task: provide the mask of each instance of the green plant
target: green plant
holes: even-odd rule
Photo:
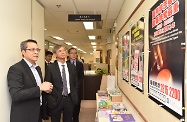
[[[107,70],[105,69],[98,68],[96,71],[96,74],[108,74]]]

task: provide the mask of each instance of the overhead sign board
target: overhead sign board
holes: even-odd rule
[[[71,22],[90,22],[101,21],[101,15],[95,14],[91,15],[87,15],[83,14],[84,15],[80,14],[69,14],[68,17],[68,21]]]

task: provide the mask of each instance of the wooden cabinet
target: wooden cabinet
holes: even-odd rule
[[[102,77],[102,75],[99,75],[95,74],[93,75],[86,75],[84,76],[84,80],[82,86],[83,89],[82,94],[82,99],[85,100],[96,100],[96,94],[98,90],[100,90],[101,81]]]

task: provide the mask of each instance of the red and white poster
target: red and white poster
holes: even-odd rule
[[[131,70],[130,74],[131,78],[131,85],[135,86],[137,88],[141,91],[143,91],[143,75],[144,55],[143,57],[144,53],[144,18],[142,17],[136,24],[135,23],[131,29]]]
[[[185,49],[184,45],[185,41],[185,0],[159,0],[151,9],[149,13],[149,47],[150,51],[149,56],[149,97],[158,102],[169,111],[177,116],[183,116],[184,114],[183,108],[184,106],[184,71],[185,53]]]

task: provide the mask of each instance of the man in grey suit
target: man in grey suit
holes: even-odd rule
[[[67,60],[65,60],[67,56],[66,53],[67,53],[65,47],[57,45],[57,46],[54,47],[53,53],[57,60],[52,64],[47,66],[47,68],[45,76],[45,81],[48,81],[52,83],[54,87],[51,93],[47,95],[47,103],[51,113],[51,122],[60,122],[61,114],[63,110],[63,122],[72,122],[74,107],[78,102],[78,90],[79,84],[76,71],[76,67],[72,64],[65,61]]]
[[[20,46],[23,58],[21,61],[11,66],[9,69],[7,76],[9,90],[12,100],[11,111],[10,118],[10,122],[42,122],[42,109],[45,110],[45,102],[44,95],[43,97],[44,92],[49,93],[53,90],[53,85],[49,82],[43,82],[42,77],[42,73],[40,68],[36,63],[37,60],[39,55],[40,49],[39,49],[36,41],[34,40],[28,39],[30,40],[23,41]]]

